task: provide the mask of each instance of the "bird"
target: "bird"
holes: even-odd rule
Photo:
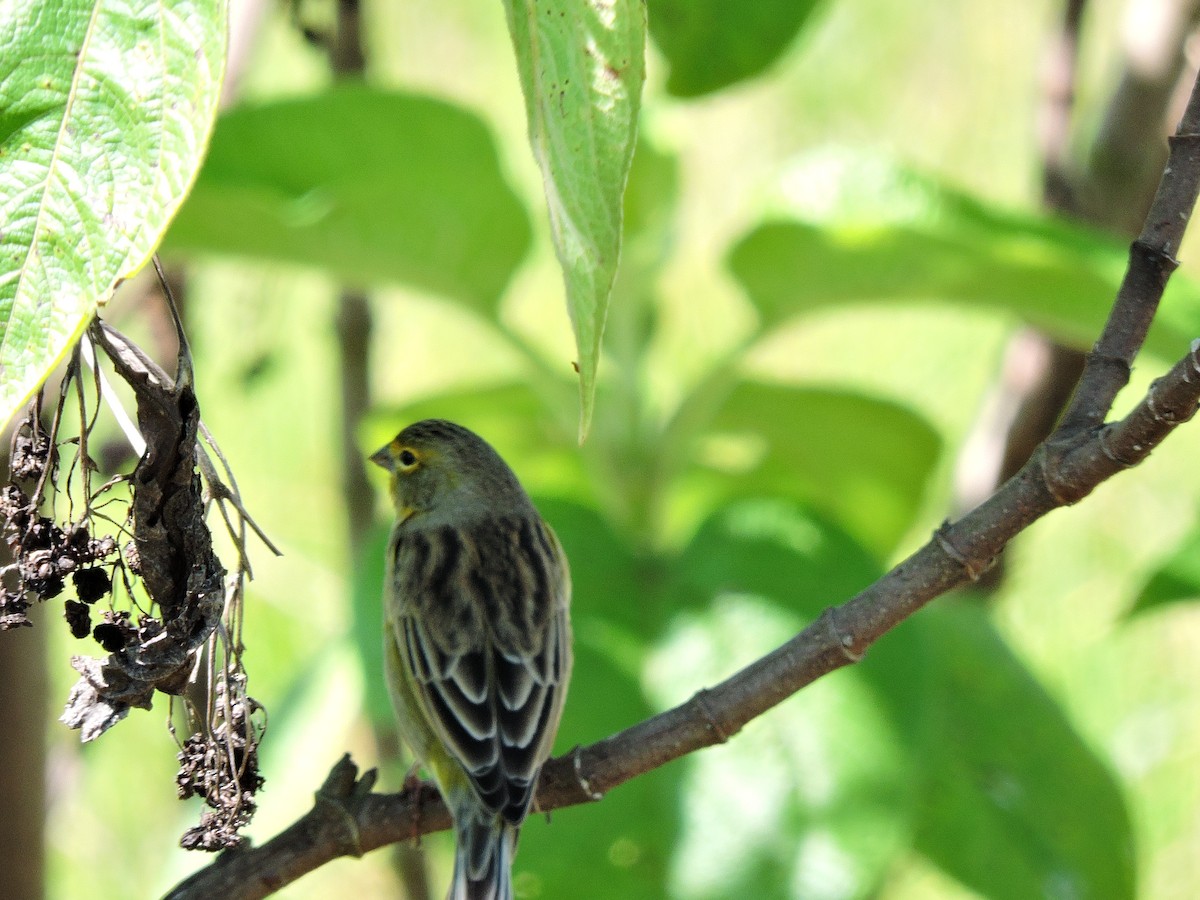
[[[512,900],[511,868],[521,826],[529,811],[541,768],[549,756],[562,713],[572,665],[569,566],[560,542],[500,455],[479,435],[447,420],[427,419],[408,426],[369,459],[386,469],[396,518],[387,547],[383,597],[385,673],[402,738],[433,778],[453,817],[456,842],[454,873],[447,900]]]

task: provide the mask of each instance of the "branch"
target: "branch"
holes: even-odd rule
[[[1104,330],[1088,357],[1079,387],[1063,418],[1060,430],[1070,432],[1095,428],[1102,423],[1118,392],[1128,383],[1134,357],[1143,344],[1169,275],[1178,264],[1173,255],[1178,251],[1200,187],[1200,91],[1195,84],[1175,136],[1169,139],[1170,151],[1165,169],[1141,232],[1131,247],[1131,261]]]
[[[1115,473],[1141,462],[1173,429],[1193,416],[1200,401],[1200,338],[1126,418],[1103,427],[1063,426],[1035,452],[1027,464],[983,503],[956,522],[944,524],[925,545],[860,594],[826,612],[787,643],[712,688],[701,690],[685,703],[594,744],[549,761],[542,771],[534,808],[543,811],[599,800],[614,787],[696,750],[727,741],[747,723],[822,676],[860,659],[870,645],[933,599],[982,574],[1001,550],[1019,533],[1051,510],[1080,500]],[[450,818],[433,785],[420,784],[394,795],[372,794],[373,770],[359,779],[354,765],[345,756],[332,770],[311,811],[262,847],[229,851],[168,893],[169,900],[218,897],[228,900],[252,900],[263,897],[338,856],[359,854],[450,826]],[[1076,421],[1102,423],[1115,392],[1113,376],[1129,368],[1110,364],[1137,351],[1175,261],[1170,254],[1177,248],[1200,188],[1200,82],[1196,83],[1149,219],[1131,254],[1130,267],[1100,342],[1092,355],[1073,406]]]

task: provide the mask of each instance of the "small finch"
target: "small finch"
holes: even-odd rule
[[[569,618],[570,583],[567,561],[553,530],[544,522],[511,470],[491,446],[471,431],[444,420],[424,420],[406,428],[370,458],[391,473],[390,490],[398,517],[388,544],[384,590],[384,634],[386,675],[402,738],[434,778],[453,817],[456,834],[456,858],[449,900],[512,900],[511,870],[520,827],[528,812],[541,767],[550,752],[561,714],[572,662]]]

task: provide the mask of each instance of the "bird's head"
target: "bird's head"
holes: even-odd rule
[[[399,522],[414,519],[414,524],[462,524],[485,517],[527,511],[532,505],[512,471],[488,443],[468,429],[444,420],[428,419],[409,426],[369,458],[391,473],[390,487]]]

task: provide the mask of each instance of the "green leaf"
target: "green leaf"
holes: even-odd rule
[[[504,0],[525,101],[533,154],[542,172],[554,245],[564,275],[567,303],[577,343],[581,404],[580,439],[586,436],[591,419],[600,346],[621,246],[622,198],[633,155],[644,75],[645,11],[642,0],[608,0],[602,3],[580,3],[569,0]]]
[[[526,212],[502,175],[490,133],[479,118],[457,106],[434,99],[347,84],[310,96],[232,110],[219,119],[208,158],[192,195],[167,236],[167,249],[224,253],[319,266],[350,282],[396,281],[444,294],[493,317],[501,294],[529,246],[530,228]]]
[[[764,596],[808,619],[816,618],[826,608],[848,599],[880,575],[879,565],[869,552],[844,531],[808,507],[782,498],[739,500],[717,510],[699,529],[672,567],[688,606],[705,606],[718,591]]]
[[[718,90],[759,74],[778,59],[810,19],[820,0],[756,0],[750,3],[733,4],[719,0],[648,0],[649,30],[670,65],[667,90],[678,97],[694,97]]]
[[[903,734],[893,726],[889,708],[876,697],[861,668],[816,683],[750,724],[727,744],[690,756],[683,793],[683,831],[673,867],[673,896],[694,898],[791,896],[841,898],[873,896],[897,856],[910,845],[917,780]],[[823,610],[869,583],[879,572],[870,554],[828,521],[799,505],[776,500],[739,502],[719,511],[703,525],[672,569],[688,609],[655,654],[646,678],[662,708],[679,702],[785,642]]]
[[[1200,599],[1200,530],[1188,534],[1171,555],[1151,576],[1139,594],[1129,615],[1137,614],[1166,605]]]
[[[65,0],[48,3],[19,0],[0,4],[0,31],[5,44],[0,70],[0,424],[6,423],[65,355],[119,281],[143,267],[195,176],[212,126],[225,61],[226,7],[224,0],[184,0],[172,4],[135,0],[122,4]]]
[[[833,150],[807,156],[785,175],[779,195],[786,209],[762,222],[736,244],[729,257],[730,267],[761,314],[763,327],[769,329],[795,315],[831,305],[870,302],[905,303],[939,301],[1012,313],[1068,344],[1090,348],[1104,323],[1126,267],[1128,247],[1110,236],[1046,217],[999,209],[889,160]],[[1183,354],[1200,326],[1200,286],[1178,274],[1170,283],[1161,313],[1146,346],[1171,358]]]
[[[771,495],[802,500],[827,513],[882,558],[890,554],[917,514],[927,482],[940,455],[941,441],[931,426],[913,412],[889,402],[847,392],[751,382],[738,384],[716,415],[712,425],[715,440],[701,450],[700,463],[690,473],[699,482],[684,489],[725,496]]]
[[[690,757],[682,793],[682,833],[674,858],[671,896],[686,898],[773,897],[854,898],[874,896],[895,859],[909,844],[914,790],[905,751],[879,702],[861,678],[842,677],[820,681],[749,725],[728,743]],[[683,619],[651,663],[648,678],[664,706],[683,700],[702,685],[713,683],[783,642],[803,626],[804,621],[752,596],[722,596],[708,614]]]
[[[988,898],[1132,898],[1135,894],[1134,848],[1129,816],[1114,776],[1075,732],[1063,712],[1013,654],[978,605],[943,603],[921,615],[928,633],[936,689],[928,700],[934,728],[922,754],[928,773],[920,816],[918,847],[932,862]]]

